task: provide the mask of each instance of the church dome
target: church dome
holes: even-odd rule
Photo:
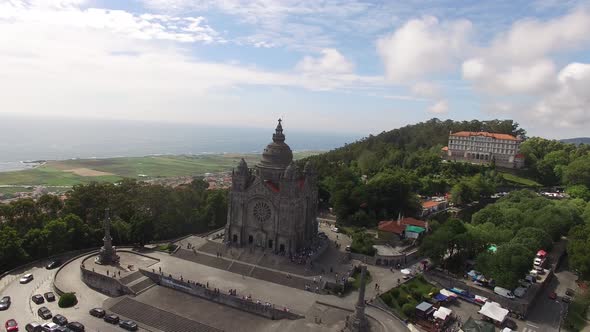
[[[279,119],[275,132],[273,135],[273,142],[267,145],[262,154],[262,158],[259,166],[266,168],[284,169],[292,162],[293,158],[292,150],[290,148],[285,142],[285,138],[282,127],[281,123],[281,119]]]

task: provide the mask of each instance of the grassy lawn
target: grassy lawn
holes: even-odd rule
[[[354,278],[354,282],[352,284],[352,288],[355,289],[359,289],[361,284],[360,279],[361,275],[360,274],[360,270],[356,270],[352,275],[352,278]],[[372,278],[370,273],[367,269],[365,279],[365,285],[368,285],[372,280]]]
[[[422,276],[419,276],[405,283],[398,287],[392,289],[381,295],[381,299],[394,311],[404,318],[410,318],[416,306],[423,301],[431,298],[431,294],[434,295],[440,290],[426,281]]]
[[[505,180],[522,186],[535,187],[541,187],[542,185],[531,179],[526,178],[509,173],[500,172]]]
[[[170,253],[171,252],[173,252],[177,247],[177,245],[169,243],[169,244],[158,245],[156,248],[158,250]]]
[[[9,172],[0,172],[0,185],[36,185],[59,186],[69,186],[97,181],[115,182],[125,178],[155,178],[204,175],[203,174],[230,170],[237,165],[241,158],[245,158],[251,168],[260,160],[260,155],[256,154],[239,155],[235,154],[218,154],[216,155],[196,155],[162,156],[130,157],[95,159],[84,159],[57,161],[50,161],[43,165],[33,169]],[[319,152],[302,152],[293,154],[295,159],[300,159]],[[90,172],[95,172],[97,176],[88,176]],[[77,174],[70,170],[77,170]]]

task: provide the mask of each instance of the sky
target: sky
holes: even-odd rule
[[[491,1],[443,0],[373,1],[313,0],[0,0],[0,116],[19,115],[37,119],[43,117],[147,121],[234,127],[274,127],[277,118],[283,118],[285,127],[300,130],[368,135],[433,118],[462,120],[499,118],[516,120],[533,136],[560,138],[590,135],[590,0],[495,0]]]

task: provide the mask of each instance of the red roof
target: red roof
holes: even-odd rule
[[[427,209],[430,208],[438,206],[438,205],[443,202],[429,201],[424,201],[426,202],[422,202],[422,207]]]
[[[449,150],[448,146],[443,147],[441,150],[444,151],[448,151]]]
[[[414,218],[408,217],[409,218],[404,218],[400,220],[398,225],[398,220],[382,221],[379,224],[378,229],[382,231],[398,234],[402,234],[405,230],[408,225],[416,226],[426,228],[426,224],[424,221],[418,220]]]
[[[524,154],[520,154],[520,153],[516,155],[515,158],[525,159],[523,158],[525,158]]]
[[[515,140],[513,141],[520,140],[515,137],[511,135],[507,134],[506,134],[484,132],[482,132],[460,131],[462,132],[452,133],[451,136],[467,137],[474,136],[479,136],[490,137],[495,139],[508,140]]]

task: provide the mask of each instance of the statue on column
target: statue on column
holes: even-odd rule
[[[119,257],[116,253],[116,248],[112,244],[112,239],[110,233],[110,227],[111,221],[109,215],[109,210],[108,207],[105,211],[105,218],[103,222],[104,233],[103,244],[98,256],[96,257],[95,261],[97,264],[106,265],[115,264],[119,262]]]
[[[354,314],[351,315],[349,320],[347,316],[347,330],[351,332],[363,332],[370,331],[369,323],[367,318],[365,314],[365,299],[366,265],[361,265],[360,285],[358,298]]]

